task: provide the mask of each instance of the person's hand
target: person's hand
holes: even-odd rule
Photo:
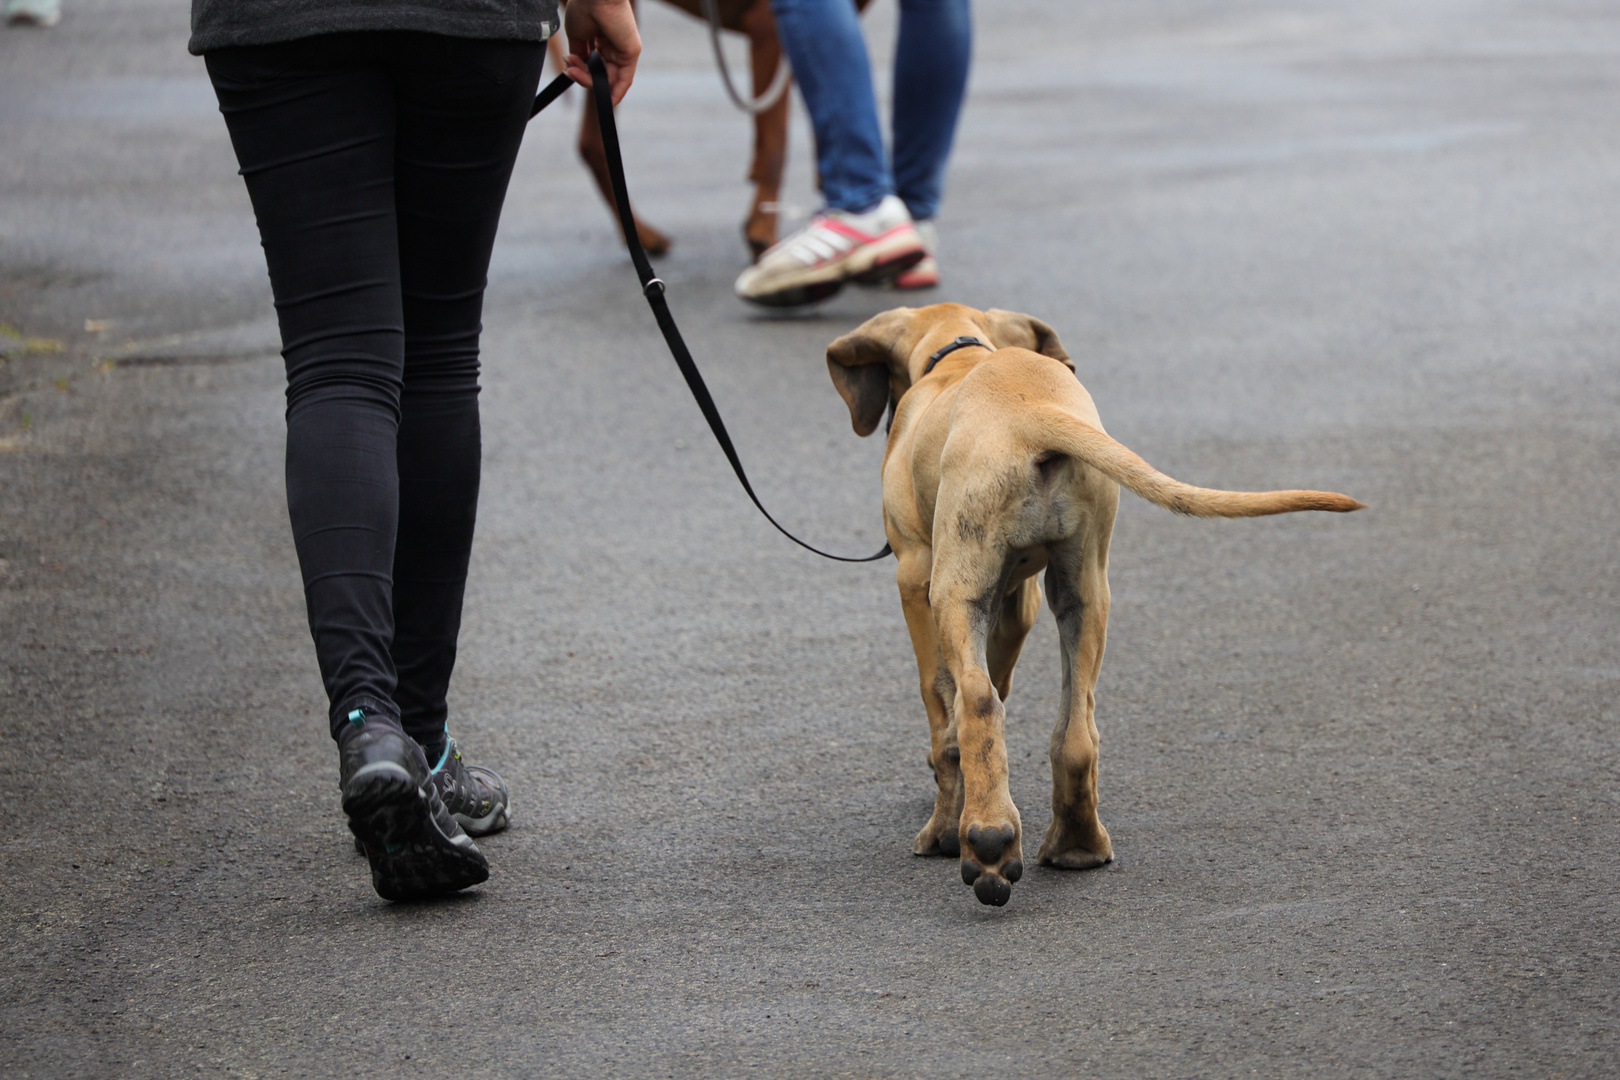
[[[586,59],[592,50],[600,52],[608,71],[612,101],[617,104],[631,86],[641,49],[641,42],[630,0],[569,0],[565,10],[564,21],[568,42],[567,73],[573,80],[589,90],[593,84]]]

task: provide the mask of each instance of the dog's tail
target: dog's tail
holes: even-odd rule
[[[1348,512],[1364,508],[1365,504],[1343,494],[1309,490],[1282,490],[1263,492],[1239,492],[1190,486],[1158,471],[1138,455],[1096,427],[1089,425],[1065,410],[1050,406],[1035,406],[1025,414],[1032,426],[1028,433],[1038,443],[1090,465],[1147,500],[1179,514],[1202,517],[1249,517],[1308,510]]]

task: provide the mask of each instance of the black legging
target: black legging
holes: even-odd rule
[[[205,57],[258,220],[279,318],[288,380],[286,476],[290,515],[334,736],[354,708],[394,716],[425,746],[441,742],[476,512],[481,452],[477,396],[482,299],[499,213],[544,59],[540,43],[452,38],[405,32],[328,34],[279,44],[217,50]]]

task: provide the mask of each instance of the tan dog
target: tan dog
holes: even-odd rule
[[[921,309],[898,308],[876,316],[827,347],[828,368],[859,435],[869,435],[894,403],[883,468],[885,531],[898,559],[897,579],[931,729],[929,763],[938,780],[935,810],[913,844],[916,855],[960,855],[963,877],[983,904],[1004,905],[1022,872],[1022,821],[1009,793],[1003,718],[1014,666],[1040,607],[1034,576],[1045,568],[1045,588],[1061,633],[1065,701],[1050,743],[1054,813],[1038,855],[1041,864],[1068,869],[1092,868],[1112,860],[1110,837],[1097,816],[1098,737],[1093,708],[1109,612],[1108,550],[1121,484],[1166,509],[1195,516],[1244,517],[1303,510],[1353,511],[1364,505],[1342,494],[1298,490],[1246,493],[1192,487],[1160,473],[1105,433],[1094,405],[1051,326],[1028,315],[941,303]]]

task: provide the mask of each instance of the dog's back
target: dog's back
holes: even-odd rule
[[[1030,423],[1037,410],[1054,410],[1091,430],[1101,431],[1101,422],[1089,394],[1064,364],[1029,350],[1004,347],[981,360],[919,420],[919,432],[941,421],[946,429],[936,463],[912,464],[919,482],[931,472],[937,489],[933,531],[936,548],[993,529],[997,548],[1014,552],[1057,541],[1076,532],[1086,516],[1113,510],[1119,489],[1115,480],[1083,458],[1058,449],[1043,424]]]
[[[968,447],[993,432],[999,455],[1013,454],[1039,461],[1041,475],[1055,479],[1061,472],[1058,456],[1101,473],[1149,501],[1177,513],[1202,517],[1250,517],[1300,511],[1350,512],[1365,505],[1340,493],[1294,489],[1259,492],[1243,492],[1195,487],[1163,474],[1105,432],[1091,397],[1067,369],[1042,355],[1021,349],[1002,349],[988,355],[959,383],[952,413],[952,440],[961,427],[965,462]]]

